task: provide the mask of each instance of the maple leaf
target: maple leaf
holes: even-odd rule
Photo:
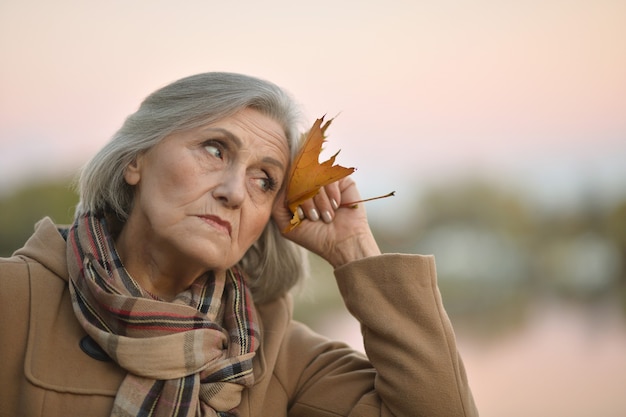
[[[322,146],[326,139],[325,132],[333,119],[329,120],[322,125],[324,117],[317,119],[309,131],[305,140],[289,171],[286,198],[286,204],[293,215],[289,226],[285,229],[286,233],[302,223],[297,209],[302,203],[318,194],[320,188],[348,176],[354,172],[356,168],[348,168],[338,165],[334,165],[336,157],[339,151],[322,163],[319,162],[319,156],[322,150]]]

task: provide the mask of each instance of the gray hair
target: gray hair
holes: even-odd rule
[[[253,108],[277,121],[283,127],[293,159],[298,150],[300,113],[297,104],[284,90],[270,82],[241,74],[215,72],[194,75],[178,80],[154,92],[144,100],[137,111],[129,116],[112,138],[83,169],[78,181],[80,199],[75,216],[88,212],[112,213],[123,224],[128,218],[133,202],[133,187],[127,184],[124,177],[124,171],[135,159],[169,135],[210,123],[229,116],[244,108]],[[306,251],[284,238],[274,221],[270,220],[259,238],[246,253],[239,264],[248,276],[255,301],[261,303],[277,298],[293,287],[306,273]]]

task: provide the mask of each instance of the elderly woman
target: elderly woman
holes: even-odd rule
[[[73,226],[64,229],[43,218],[25,246],[0,263],[0,370],[0,415],[10,416],[477,416],[450,323],[440,301],[433,258],[415,255],[381,254],[370,230],[364,209],[340,208],[341,203],[360,199],[355,183],[349,177],[328,186],[300,208],[307,219],[299,227],[282,235],[292,215],[285,206],[284,187],[290,162],[298,150],[298,111],[286,92],[268,82],[238,74],[208,73],[181,79],[151,94],[83,171],[79,181],[80,199]],[[288,292],[304,273],[304,247],[331,263],[348,310],[361,322],[366,356],[316,334],[292,318],[292,303]]]

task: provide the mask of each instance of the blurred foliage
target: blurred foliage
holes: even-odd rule
[[[558,192],[548,208],[530,196],[512,188],[502,189],[485,181],[468,179],[461,182],[435,187],[423,193],[420,199],[416,201],[414,223],[407,225],[402,234],[380,240],[385,252],[431,253],[436,255],[439,284],[448,311],[454,320],[474,320],[473,324],[482,323],[487,328],[510,327],[511,321],[523,321],[531,301],[540,298],[563,298],[586,304],[616,301],[626,307],[626,199],[612,204],[601,204],[594,198],[581,199],[582,203],[575,206],[558,203]],[[376,229],[377,236],[386,236],[384,229]]]
[[[505,331],[516,331],[515,323],[522,326],[535,301],[542,299],[559,299],[589,306],[607,302],[619,302],[626,313],[626,199],[610,204],[600,204],[594,199],[586,199],[578,206],[551,204],[549,209],[530,196],[513,188],[503,189],[483,180],[468,179],[458,182],[435,186],[416,195],[412,216],[403,220],[404,228],[388,228],[383,224],[373,224],[374,232],[383,252],[435,254],[439,285],[447,311],[456,325],[471,327],[473,332],[482,331],[490,335]],[[332,278],[314,278],[307,285],[304,297],[299,298],[298,305],[304,320],[314,327],[317,321],[327,317],[330,306],[342,307],[338,293],[325,290]],[[322,261],[312,256],[313,265]],[[321,269],[326,274],[332,276],[332,271]]]
[[[414,216],[407,218],[405,226],[400,231],[374,223],[374,232],[384,252],[434,254],[436,258],[439,284],[446,308],[454,321],[469,320],[491,330],[511,327],[511,322],[523,322],[530,301],[541,297],[560,297],[588,304],[616,300],[626,307],[626,198],[610,204],[600,204],[591,197],[576,207],[567,206],[559,210],[545,209],[528,195],[513,189],[503,190],[485,181],[466,180],[460,182],[434,186],[415,196]],[[32,233],[35,221],[49,215],[56,223],[69,224],[78,199],[69,182],[62,180],[27,186],[0,198],[0,256],[8,256],[23,244]],[[315,328],[315,323],[326,319],[342,305],[329,265],[311,254],[312,274],[303,287],[294,291],[297,299],[295,316]]]
[[[5,257],[9,256],[17,249],[21,247],[34,231],[34,224],[44,217],[49,216],[56,224],[71,224],[75,207],[78,201],[78,195],[73,191],[70,180],[57,180],[48,182],[29,185],[22,187],[11,193],[0,197],[0,256]]]

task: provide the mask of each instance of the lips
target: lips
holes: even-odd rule
[[[201,215],[197,217],[202,219],[205,223],[209,224],[218,229],[222,230],[230,236],[232,231],[231,225],[228,221],[224,220],[217,216],[211,215]]]

